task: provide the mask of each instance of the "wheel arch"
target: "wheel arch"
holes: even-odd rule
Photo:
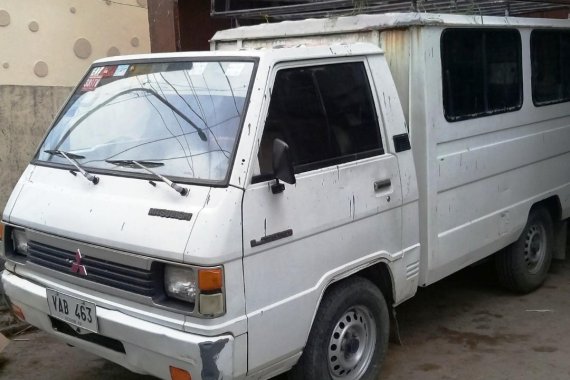
[[[529,212],[529,216],[533,209],[539,208],[543,208],[547,210],[552,218],[554,239],[553,256],[554,259],[563,260],[566,258],[566,252],[568,232],[569,230],[567,220],[564,220],[562,205],[560,199],[556,194],[550,197],[540,201],[534,204]]]
[[[556,223],[562,220],[562,208],[560,200],[558,195],[554,195],[547,198],[537,202],[532,205],[529,211],[529,217],[531,212],[535,209],[540,208],[545,208],[550,214],[554,223]]]
[[[380,262],[365,268],[358,272],[354,274],[365,278],[369,280],[379,288],[385,298],[388,305],[390,308],[393,305],[396,298],[394,292],[394,285],[393,276],[389,266],[386,262]]]
[[[388,305],[391,306],[396,298],[394,292],[394,285],[392,272],[387,261],[379,261],[364,267],[357,268],[354,270],[343,273],[336,276],[325,286],[317,305],[317,311],[324,296],[330,288],[331,286],[353,277],[362,277],[373,283],[382,293]]]
[[[309,329],[310,330],[314,323],[316,315],[327,292],[330,290],[331,286],[336,286],[344,281],[354,277],[361,277],[366,279],[373,283],[382,293],[389,308],[393,307],[395,298],[392,272],[387,261],[378,261],[364,267],[357,268],[351,271],[344,272],[334,276],[332,280],[326,284],[323,289],[313,312],[313,315]]]

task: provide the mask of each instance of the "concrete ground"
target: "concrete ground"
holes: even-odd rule
[[[420,379],[468,379],[472,380],[513,379],[570,379],[570,373],[570,261],[552,263],[553,267],[548,279],[542,288],[529,295],[514,295],[503,290],[497,284],[490,265],[468,269],[421,291],[417,296],[398,308],[398,314],[403,346],[391,345],[381,378],[387,380]]]
[[[439,379],[501,380],[506,379],[570,379],[570,261],[555,262],[546,284],[536,292],[525,296],[511,294],[499,288],[491,274],[493,267],[486,265],[467,269],[419,292],[417,296],[397,309],[403,345],[391,344],[381,375],[382,380]],[[117,379],[151,379],[133,374],[117,365],[61,343],[40,331],[16,337],[0,356],[0,379],[42,379],[65,380],[88,379],[100,380]],[[273,380],[284,380],[284,375]]]

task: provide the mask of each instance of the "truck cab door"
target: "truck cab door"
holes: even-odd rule
[[[370,83],[370,70],[367,60],[359,57],[282,64],[274,68],[266,107],[266,115],[258,152],[259,168],[246,188],[243,204],[244,275],[248,324],[248,372],[255,372],[278,358],[291,358],[300,353],[306,341],[320,297],[329,283],[375,261],[393,261],[401,254],[402,196],[397,156],[386,151],[377,96]],[[273,186],[275,182],[272,165],[274,139],[280,139],[289,145],[297,183],[285,185],[283,191]]]

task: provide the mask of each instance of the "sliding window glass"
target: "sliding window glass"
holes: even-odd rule
[[[523,97],[522,80],[521,45],[520,33],[516,30],[492,29],[447,29],[442,33],[441,48],[444,110],[446,119],[451,122],[518,110],[522,105]]]
[[[534,104],[538,106],[570,101],[570,31],[540,30],[534,30],[531,35],[532,88]]]

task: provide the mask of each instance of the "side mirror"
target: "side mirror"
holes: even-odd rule
[[[276,138],[273,142],[272,163],[274,176],[277,180],[276,186],[279,187],[280,192],[284,190],[284,185],[279,184],[279,180],[289,184],[295,184],[296,182],[293,165],[290,155],[290,150],[288,144],[283,141],[283,140]],[[276,189],[274,189],[274,193],[276,193]]]

